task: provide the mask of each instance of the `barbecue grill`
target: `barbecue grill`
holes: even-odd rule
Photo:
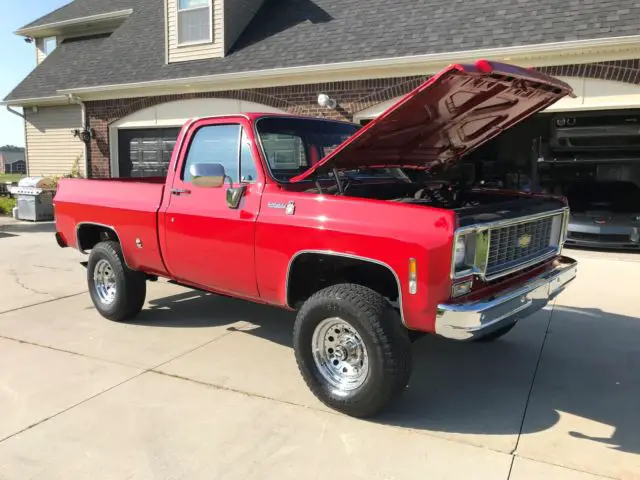
[[[19,181],[18,185],[10,189],[11,194],[15,196],[17,201],[18,215],[18,219],[22,220],[37,221],[42,221],[53,220],[54,216],[53,209],[53,198],[55,191],[55,185],[53,180],[49,178],[37,177],[28,177]]]

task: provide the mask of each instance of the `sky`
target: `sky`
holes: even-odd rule
[[[36,65],[35,44],[27,44],[22,37],[14,35],[14,31],[44,15],[70,2],[70,0],[21,0],[17,2],[11,2],[7,0],[0,0],[2,4],[0,11],[0,101],[32,71]],[[22,118],[8,112],[4,106],[0,106],[0,146],[10,144],[24,147],[24,126]]]

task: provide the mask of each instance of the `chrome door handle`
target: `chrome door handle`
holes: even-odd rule
[[[191,191],[187,189],[172,189],[171,192],[171,194],[178,196],[189,195],[191,194]]]

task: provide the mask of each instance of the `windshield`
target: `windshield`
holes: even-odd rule
[[[279,117],[267,117],[257,121],[257,130],[271,174],[277,181],[286,182],[305,171],[331,152],[358,130],[360,126],[353,124],[322,120]]]
[[[585,182],[572,185],[567,192],[567,196],[570,206],[573,211],[586,211],[601,210],[624,213],[640,211],[640,187],[631,182]]]

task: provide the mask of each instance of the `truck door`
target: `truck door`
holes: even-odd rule
[[[251,298],[259,298],[256,280],[254,253],[255,224],[259,210],[262,185],[262,173],[258,171],[247,131],[250,123],[239,120],[221,119],[209,119],[197,122],[185,136],[177,166],[169,192],[170,197],[164,214],[165,236],[165,262],[170,273],[177,279],[186,283],[225,293]],[[189,166],[196,163],[217,163],[225,166],[225,172],[235,187],[241,182],[247,187],[237,209],[230,208],[227,203],[228,180],[222,187],[200,187],[193,185]]]

